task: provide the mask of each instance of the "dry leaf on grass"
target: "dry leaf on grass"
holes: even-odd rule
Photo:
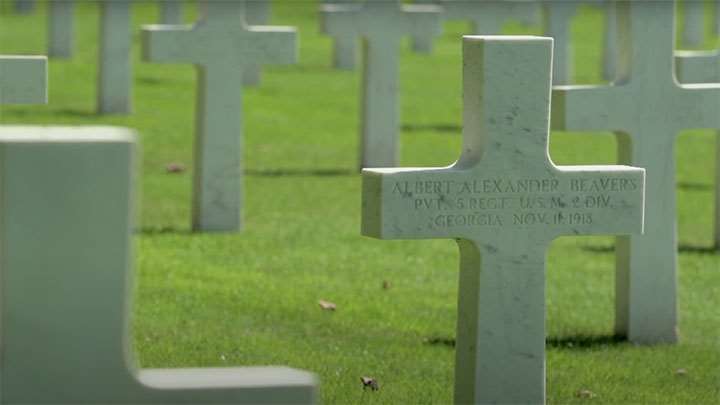
[[[375,379],[371,377],[363,377],[365,376],[361,377],[361,381],[363,385],[363,390],[369,388],[373,391],[375,391],[379,390],[379,385]]]
[[[680,368],[674,371],[677,376],[683,376],[687,375],[687,370],[684,368]]]
[[[596,394],[593,392],[589,390],[585,389],[582,389],[576,392],[576,397],[581,398],[586,398],[591,399],[596,397]]]
[[[392,285],[389,281],[385,280],[384,282],[383,280],[382,288],[385,290],[391,289]]]
[[[336,309],[336,304],[328,301],[323,300],[319,300],[318,305],[324,310],[335,311]]]
[[[185,165],[181,163],[169,163],[166,167],[166,172],[169,173],[181,173],[185,171],[186,169]]]

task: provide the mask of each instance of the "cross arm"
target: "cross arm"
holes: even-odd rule
[[[47,103],[47,57],[43,56],[0,56],[0,104],[43,104]]]
[[[402,7],[403,13],[406,23],[406,32],[411,35],[415,36],[436,37],[442,33],[442,23],[441,25],[442,10],[439,6],[433,5],[407,5]]]
[[[683,123],[684,128],[701,128],[720,129],[720,83],[698,83],[680,85],[681,93],[675,100],[680,104],[687,113],[677,119]]]
[[[334,36],[351,33],[358,34],[357,20],[360,16],[362,11],[362,5],[358,4],[323,4],[320,9],[321,31],[324,34]]]
[[[270,26],[250,26],[248,29],[249,46],[247,51],[242,50],[248,54],[246,60],[250,60],[254,63],[277,64],[292,64],[297,62],[298,54],[297,34],[296,29],[292,27]]]
[[[682,83],[720,83],[720,51],[675,51],[676,73],[678,81]]]
[[[193,56],[188,54],[195,46],[197,34],[193,30],[193,25],[172,26],[162,25],[145,25],[142,29],[142,56],[144,61],[149,62],[193,62]]]
[[[620,86],[607,86],[566,85],[562,86],[553,86],[552,93],[551,122],[551,130],[569,130],[606,131],[612,129],[621,130],[626,128],[613,128],[619,115],[623,115],[623,109],[627,109],[627,103],[632,100],[622,100],[623,96]]]

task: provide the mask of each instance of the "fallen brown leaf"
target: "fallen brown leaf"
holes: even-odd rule
[[[581,398],[586,398],[591,399],[596,397],[596,394],[589,390],[586,389],[582,389],[576,392],[576,397]]]
[[[185,171],[186,169],[185,165],[181,163],[169,163],[166,167],[166,172],[169,173],[181,173]]]
[[[392,285],[389,281],[385,280],[384,279],[382,286],[383,289],[386,290],[390,289],[392,286]]]
[[[373,391],[375,391],[379,390],[379,385],[375,379],[371,377],[363,377],[365,376],[361,377],[361,381],[363,385],[363,390],[369,388]]]
[[[675,374],[679,376],[683,376],[687,375],[688,372],[687,371],[685,368],[680,368],[675,371]]]
[[[324,310],[335,311],[336,309],[336,304],[328,301],[323,300],[319,300],[318,305]]]

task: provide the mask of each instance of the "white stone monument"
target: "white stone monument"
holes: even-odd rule
[[[268,24],[270,20],[270,0],[247,0],[246,7],[246,21],[249,26],[263,26]],[[242,78],[244,86],[256,86],[260,83],[261,71],[260,66],[251,64],[249,64],[243,67]]]
[[[353,32],[345,30],[340,26],[338,32],[328,32],[324,24],[320,30],[333,38],[333,67],[342,70],[355,70],[357,56],[356,41],[356,37]],[[327,5],[331,9],[348,8],[359,9],[361,5],[354,0],[326,0],[321,8],[321,12]]]
[[[573,58],[571,34],[571,25],[572,19],[576,13],[578,4],[575,0],[553,0],[553,1],[542,2],[543,8],[545,35],[554,38],[553,84],[554,85],[568,84],[572,81],[573,73]]]
[[[553,90],[552,125],[555,130],[580,131],[615,131],[618,135],[618,155],[621,162],[645,168],[647,172],[647,198],[645,234],[641,236],[621,237],[616,240],[616,332],[625,335],[633,342],[646,344],[677,342],[677,254],[675,188],[675,142],[678,132],[687,128],[720,128],[720,85],[678,85],[673,74],[674,16],[674,1],[650,2],[639,1],[618,3],[618,32],[627,34],[619,37],[619,58],[616,86],[558,86]]]
[[[195,25],[177,26],[146,26],[143,30],[143,56],[146,61],[173,63],[191,63],[196,65],[198,72],[196,112],[195,170],[194,179],[192,228],[197,231],[234,231],[241,228],[242,178],[242,71],[247,65],[258,65],[264,63],[294,63],[297,58],[296,32],[292,27],[247,27],[244,23],[244,4],[239,2],[211,1],[201,3],[203,7],[202,17]]]
[[[44,56],[20,56],[0,55],[0,104],[43,104],[47,103],[47,58]]]
[[[554,238],[565,235],[640,233],[642,229],[644,169],[623,166],[554,166],[548,153],[552,39],[520,36],[466,36],[463,43],[464,101],[462,153],[458,161],[445,168],[391,168],[363,170],[362,235],[385,239],[420,239],[451,238],[457,240],[460,250],[460,264],[455,379],[455,403],[544,404],[545,398],[545,253]]]
[[[184,19],[183,14],[183,7],[184,5],[182,0],[159,0],[158,3],[160,7],[160,19],[159,23],[165,25],[176,25],[183,24]]]
[[[105,114],[129,114],[132,110],[132,83],[131,30],[131,0],[104,0],[100,3],[100,48],[98,54],[98,113]]]
[[[363,55],[364,67],[363,74],[361,148],[361,167],[375,167],[396,166],[399,155],[399,122],[398,79],[400,42],[403,36],[411,36],[423,31],[431,31],[438,35],[441,29],[439,8],[431,5],[403,5],[397,0],[390,1],[369,1],[361,5],[324,5],[322,11],[324,31],[328,33],[351,32],[355,36],[360,36],[364,39]]]
[[[684,21],[682,33],[682,41],[683,45],[694,47],[702,44],[704,40],[704,1],[700,0],[683,0],[684,17]]]
[[[682,83],[720,83],[720,50],[713,51],[676,51],[676,71],[678,80]],[[716,183],[715,194],[714,248],[720,249],[720,131],[716,139],[715,176]]]
[[[2,308],[1,322],[3,354],[0,364],[2,403],[19,404],[198,404],[313,403],[316,398],[316,382],[313,374],[284,367],[137,369],[132,349],[130,326],[133,257],[132,250],[135,150],[133,133],[125,128],[99,127],[70,128],[56,127],[9,127],[0,128],[0,193],[2,197],[0,241],[4,249],[0,265]]]
[[[478,35],[495,35],[501,32],[503,24],[509,20],[514,19],[531,24],[539,13],[538,2],[522,0],[439,0],[434,3],[442,7],[442,19],[447,20],[457,20],[470,21],[472,25],[471,32]],[[413,46],[416,51],[427,53],[431,52],[434,38],[428,33],[420,33],[413,38]]]
[[[74,11],[75,5],[74,0],[53,0],[48,3],[48,32],[47,36],[48,46],[48,56],[56,58],[68,58],[72,57],[74,49]]]
[[[15,10],[17,13],[26,14],[32,13],[35,9],[36,4],[35,0],[15,0],[14,5]]]

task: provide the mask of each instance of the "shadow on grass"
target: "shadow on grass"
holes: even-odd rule
[[[455,133],[459,134],[462,130],[462,126],[455,124],[403,124],[401,128],[404,131],[410,132],[425,131],[440,132]]]
[[[677,182],[677,188],[689,191],[703,191],[710,190],[714,187],[710,184],[693,182]]]
[[[704,246],[685,244],[679,244],[678,251],[682,253],[709,254],[713,254],[720,253],[720,248],[712,246]],[[614,245],[608,246],[598,246],[586,245],[581,247],[582,250],[593,253],[612,253],[616,251]]]
[[[580,350],[606,346],[612,346],[628,342],[626,338],[620,335],[572,335],[574,336],[554,337],[546,337],[546,348],[554,348]],[[454,348],[456,344],[455,338],[449,337],[436,336],[423,339],[424,345]]]
[[[187,235],[193,233],[188,229],[182,229],[172,226],[146,226],[135,230],[135,234],[149,235],[147,236],[160,235],[172,235],[170,234],[179,235]]]
[[[245,174],[253,176],[278,177],[291,176],[319,176],[323,177],[340,176],[345,176],[358,175],[360,171],[349,169],[258,169],[245,169]]]
[[[78,109],[62,108],[64,109],[53,110],[51,111],[52,115],[59,115],[75,117],[80,117],[84,118],[91,117],[99,117],[100,115],[96,111],[92,110],[82,110]]]

